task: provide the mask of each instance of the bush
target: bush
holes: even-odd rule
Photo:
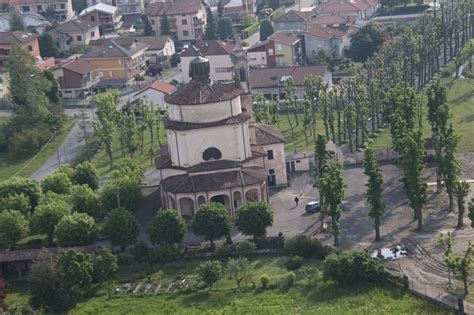
[[[378,261],[374,259],[366,252],[336,252],[331,254],[324,260],[323,269],[324,278],[334,280],[341,284],[353,284],[369,282],[379,282],[385,278],[385,274],[384,267]]]
[[[43,146],[51,137],[51,132],[47,126],[43,126],[39,127],[32,127],[15,133],[9,141],[9,150],[16,156],[20,157],[24,157],[29,156],[39,151]]]
[[[140,75],[135,75],[134,78],[135,81],[145,81],[145,80],[144,76]]]
[[[51,191],[58,194],[67,194],[70,192],[72,185],[71,181],[66,173],[60,172],[56,172],[45,177],[41,184],[42,189],[44,193]]]
[[[148,245],[143,241],[140,241],[136,243],[132,249],[131,252],[135,258],[135,259],[140,260],[148,257],[150,253],[150,249]]]
[[[182,251],[178,246],[170,245],[162,245],[151,251],[149,257],[150,261],[154,263],[161,263],[168,262],[180,259],[182,256]]]
[[[256,246],[257,249],[269,249],[284,248],[284,241],[283,237],[278,236],[274,236],[272,237],[264,237],[255,239],[254,242]]]
[[[232,245],[222,245],[217,247],[214,253],[214,256],[218,258],[225,258],[230,256],[233,254],[235,247]]]
[[[296,276],[294,272],[289,272],[285,274],[286,285],[287,287],[291,287],[293,286],[296,279]]]
[[[176,67],[181,61],[181,59],[178,54],[177,55],[176,53],[172,55],[170,59],[170,63],[172,67]]]
[[[287,269],[292,271],[297,270],[301,268],[303,264],[303,260],[301,257],[297,256],[292,256],[285,262],[285,266]]]
[[[289,239],[285,242],[285,248],[290,255],[300,256],[306,258],[312,257],[314,258],[323,259],[334,250],[332,246],[323,245],[319,240],[315,239],[305,236],[296,236]]]
[[[260,278],[260,282],[261,288],[265,290],[266,288],[267,290],[270,281],[269,276],[267,274],[263,274]]]
[[[122,266],[129,265],[133,263],[134,259],[133,255],[132,255],[128,253],[120,253],[118,254],[117,255],[117,260],[118,264]]]
[[[249,241],[243,241],[238,243],[237,243],[235,247],[235,250],[238,255],[246,256],[252,253],[256,248],[255,244],[253,242]]]

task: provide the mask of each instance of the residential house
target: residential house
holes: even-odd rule
[[[200,39],[204,33],[205,27],[207,21],[206,6],[204,0],[175,0],[171,2],[157,2],[149,4],[146,9],[146,14],[156,34],[161,34],[161,21],[165,15],[168,17],[170,34],[177,40],[188,41]]]
[[[250,69],[249,76],[252,89],[254,93],[261,93],[268,99],[275,99],[279,97],[281,101],[285,98],[284,81],[290,77],[294,80],[298,99],[304,99],[304,86],[303,81],[306,76],[310,75],[319,76],[323,78],[325,84],[328,88],[332,88],[332,74],[326,65],[313,65],[311,66],[297,66],[256,69]]]
[[[47,28],[51,26],[51,23],[44,17],[42,15],[35,12],[18,12],[22,19],[25,25],[26,30],[40,34]],[[5,32],[10,30],[10,25],[11,15],[9,12],[0,13],[0,32]]]
[[[367,20],[371,17],[377,12],[380,7],[380,3],[376,0],[331,0],[327,2],[323,2],[316,7],[314,11],[316,12],[318,16],[331,15],[335,15],[356,16],[360,20]]]
[[[301,39],[296,33],[288,32],[280,32],[275,33],[266,40],[251,47],[247,51],[249,62],[249,66],[254,67],[271,67],[295,65],[300,64],[303,56],[302,51]]]
[[[141,74],[145,68],[146,62],[145,52],[149,45],[138,43],[132,38],[127,41],[125,40],[120,41],[113,39],[106,40],[94,47],[94,49],[82,55],[81,59],[87,61],[95,66],[98,74],[101,79],[101,85],[122,85],[131,79],[136,75]]]
[[[305,56],[307,60],[313,60],[316,55],[321,51],[334,52],[340,56],[344,55],[344,50],[350,46],[350,34],[356,29],[352,28],[349,28],[345,30],[341,30],[333,28],[325,27],[318,25],[310,25],[303,33],[305,48]]]
[[[223,11],[224,17],[231,18],[234,23],[240,23],[242,19],[242,13],[247,12],[251,18],[255,17],[257,5],[255,0],[227,0],[224,4]]]
[[[309,21],[308,21],[307,25],[319,25],[324,27],[339,28],[347,28],[356,24],[357,18],[356,16],[346,15],[321,15],[323,16],[318,16],[318,17]]]
[[[89,44],[90,40],[95,40],[100,38],[99,26],[98,22],[93,22],[79,20],[75,20],[75,19],[59,25],[47,32],[49,33],[60,49],[67,49],[77,44]]]
[[[96,70],[96,66],[86,61],[78,59],[65,61],[66,63],[56,66],[52,71],[59,84],[59,88],[62,98],[67,99],[80,98],[84,98],[91,94],[94,87],[100,80],[99,76]]]
[[[54,9],[54,19],[60,22],[69,20],[73,18],[75,14],[72,5],[72,0],[10,0],[10,6],[19,12],[26,13],[34,12],[39,14],[47,12],[48,8],[50,7]]]
[[[271,20],[276,31],[294,31],[304,29],[304,24],[308,21],[314,16],[315,16],[315,12],[311,11],[303,11],[291,10]]]
[[[135,38],[137,42],[142,43],[148,45],[148,48],[145,54],[148,60],[155,63],[161,62],[165,60],[176,52],[175,47],[175,43],[171,36],[166,35],[162,36],[136,36]]]
[[[147,86],[133,96],[135,101],[140,100],[144,100],[150,104],[153,110],[157,105],[160,110],[166,110],[167,108],[166,104],[164,100],[164,97],[172,92],[175,88],[174,86],[163,81],[157,80],[151,84]]]
[[[97,5],[95,4],[101,3],[113,6],[115,6],[124,14],[122,15],[137,14],[142,14],[144,11],[145,5],[145,1],[143,0],[87,0],[87,5],[90,6]]]
[[[83,10],[79,15],[81,20],[86,21],[93,23],[99,23],[99,29],[101,35],[117,32],[120,28],[122,24],[122,14],[120,10],[113,6],[107,4],[99,3]]]
[[[201,40],[181,53],[180,55],[181,59],[181,67],[184,82],[188,82],[191,79],[189,73],[189,65],[191,60],[198,56],[203,56],[209,60],[210,66],[210,77],[214,80],[226,81],[233,79],[233,66],[231,58],[231,53],[235,46],[233,43],[229,43],[218,40]]]

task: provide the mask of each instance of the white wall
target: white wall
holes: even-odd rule
[[[233,66],[231,59],[229,55],[214,55],[210,56],[203,56],[209,60],[210,64],[210,78],[213,80],[232,80],[233,78],[232,68]],[[191,60],[196,57],[181,57],[181,65],[183,78],[183,82],[188,82],[192,79],[189,76],[189,65]],[[220,72],[223,68],[228,68],[228,72]],[[215,69],[220,68],[222,69]]]
[[[265,157],[265,167],[268,175],[269,173],[269,169],[274,169],[275,173],[276,181],[277,186],[287,186],[287,179],[285,159],[284,144],[282,143],[277,144],[272,144],[261,146],[265,151],[265,154],[269,150],[273,150],[273,159],[269,161],[268,157],[269,156]]]
[[[167,106],[169,109],[168,113],[169,115],[169,119],[173,121],[197,123],[206,123],[219,121],[229,117],[237,115],[241,113],[241,104],[240,97],[238,96],[230,100],[220,102],[196,105],[176,105],[168,103]]]
[[[167,136],[173,165],[188,167],[203,162],[202,154],[207,148],[214,147],[220,150],[222,154],[222,159],[241,161],[251,156],[250,145],[248,133],[248,122],[236,125],[228,125],[209,128],[205,128],[183,131],[179,131],[167,130]]]
[[[266,52],[248,52],[247,54],[249,62],[249,66],[267,66],[267,61]]]
[[[158,105],[161,110],[166,110],[166,103],[164,102],[164,98],[165,94],[164,93],[151,88],[149,88],[144,91],[136,95],[135,99],[143,99],[151,103],[152,104],[152,108],[156,109],[156,105],[157,107]]]

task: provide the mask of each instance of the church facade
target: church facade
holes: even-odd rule
[[[189,74],[192,80],[164,98],[168,108],[168,116],[164,121],[167,138],[167,145],[162,147],[160,154],[155,160],[157,170],[158,168],[163,207],[176,209],[186,219],[192,219],[199,205],[209,202],[223,203],[233,217],[241,206],[252,201],[269,201],[269,186],[286,186],[287,182],[284,155],[284,138],[274,126],[254,123],[252,119],[252,98],[250,84],[248,78],[248,65],[245,52],[238,41],[232,55],[234,67],[234,83],[225,83],[211,80],[209,60],[198,56],[190,62]]]

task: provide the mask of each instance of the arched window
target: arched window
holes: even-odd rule
[[[213,147],[209,148],[204,151],[202,156],[204,161],[214,160],[218,160],[221,159],[222,155],[222,153],[217,148]]]

